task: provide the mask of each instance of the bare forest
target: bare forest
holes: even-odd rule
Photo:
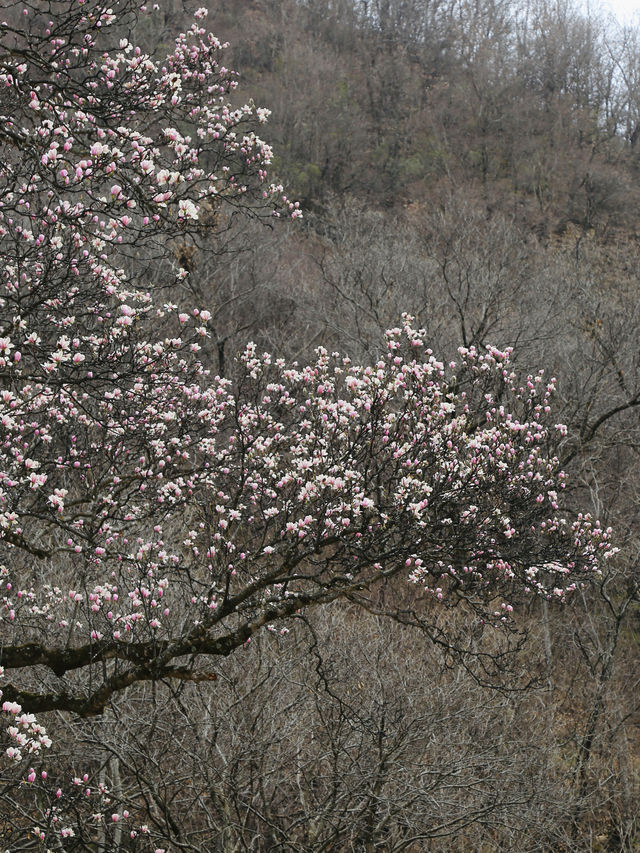
[[[132,0],[3,0],[0,22],[0,850],[103,853],[639,853],[640,842],[640,30],[566,0],[158,0],[159,8]]]

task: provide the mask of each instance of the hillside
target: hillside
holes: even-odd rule
[[[114,0],[115,21],[98,1],[10,1],[0,33],[2,328],[0,687],[4,692],[0,786],[0,835],[10,851],[60,850],[93,853],[499,853],[638,853],[640,784],[640,568],[640,33],[565,0],[174,0],[146,13],[130,0]],[[205,23],[228,48],[205,36]]]

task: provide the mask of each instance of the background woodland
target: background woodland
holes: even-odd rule
[[[459,347],[512,347],[516,370],[557,377],[553,416],[568,427],[558,455],[569,476],[568,505],[589,511],[614,529],[619,552],[599,581],[561,606],[535,598],[519,604],[514,632],[470,662],[431,632],[388,618],[421,591],[381,586],[365,609],[347,600],[291,619],[286,634],[265,632],[235,654],[212,663],[211,681],[143,683],[113,697],[104,715],[79,720],[56,710],[48,716],[62,777],[89,762],[118,807],[133,802],[169,849],[200,853],[248,851],[462,853],[640,850],[640,494],[640,32],[561,0],[207,0],[209,28],[230,45],[228,63],[239,72],[240,94],[273,111],[263,135],[274,148],[277,176],[305,213],[302,221],[265,223],[243,211],[227,212],[207,239],[175,236],[170,244],[176,265],[189,271],[182,296],[197,297],[212,313],[204,354],[215,372],[234,381],[238,355],[248,340],[280,356],[305,363],[319,345],[367,362],[379,358],[386,330],[408,311],[439,358],[453,359]],[[137,39],[162,53],[201,3],[175,0],[138,24]],[[8,782],[2,791],[4,831],[10,845],[31,818],[31,806]],[[424,603],[431,624],[448,636],[469,636],[465,614]],[[59,849],[136,850],[137,840],[118,827],[107,827],[93,848],[65,846]]]

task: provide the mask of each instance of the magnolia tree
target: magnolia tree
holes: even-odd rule
[[[503,625],[523,592],[563,600],[613,552],[608,532],[585,515],[567,521],[558,509],[564,481],[551,448],[562,429],[549,417],[553,385],[540,374],[521,383],[510,370],[508,351],[461,349],[456,364],[440,364],[409,317],[389,333],[378,363],[363,366],[320,349],[313,365],[287,364],[248,345],[238,362],[235,382],[213,375],[201,353],[211,316],[205,305],[177,306],[145,276],[149,258],[163,259],[171,237],[214,229],[222,211],[236,207],[253,214],[299,216],[298,209],[266,178],[271,152],[250,127],[267,115],[252,105],[231,107],[235,78],[220,63],[221,45],[197,21],[162,62],[134,46],[128,35],[137,10],[126,0],[110,10],[91,0],[69,0],[10,8],[0,30],[0,133],[4,145],[0,165],[0,372],[0,657],[4,743],[0,772],[14,809],[2,825],[30,830],[21,847],[121,849],[123,823],[137,850],[172,842],[121,808],[89,773],[60,780],[45,757],[51,742],[41,715],[54,710],[83,717],[102,714],[116,695],[139,682],[210,680],[212,658],[229,655],[263,629],[285,634],[289,617],[344,597],[372,606],[381,583],[395,576],[414,596],[444,606],[460,604],[477,623]],[[169,262],[159,269],[160,285],[170,283]],[[174,283],[188,276],[184,269],[173,269]]]

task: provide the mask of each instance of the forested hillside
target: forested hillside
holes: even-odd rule
[[[0,15],[0,686],[0,845],[3,850],[165,853],[491,853],[640,852],[640,494],[640,32],[567,0],[163,0],[159,9],[113,0],[6,0]]]

